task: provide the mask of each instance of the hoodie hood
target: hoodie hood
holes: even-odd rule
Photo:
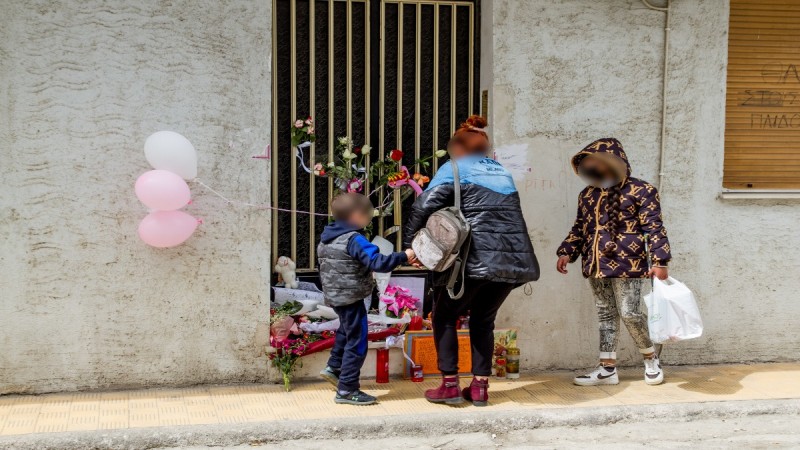
[[[594,141],[578,153],[572,157],[571,163],[575,174],[579,173],[579,167],[584,158],[589,156],[601,158],[608,162],[616,173],[620,180],[624,181],[631,176],[631,168],[624,150],[620,142],[614,138],[605,138]]]
[[[326,244],[331,242],[331,241],[344,234],[355,231],[360,231],[361,228],[350,224],[343,221],[335,221],[325,226],[325,227],[321,235],[321,242]]]

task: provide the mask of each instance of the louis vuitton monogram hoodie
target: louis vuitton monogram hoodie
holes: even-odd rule
[[[579,194],[577,214],[573,227],[557,251],[558,256],[568,256],[572,263],[581,256],[583,275],[588,278],[645,278],[648,271],[644,235],[648,236],[653,265],[665,266],[671,258],[670,247],[663,221],[659,195],[655,187],[647,182],[630,176],[631,170],[629,162],[620,142],[612,137],[595,141],[573,156],[571,163],[576,175],[582,159],[591,154],[601,154],[620,170],[623,181],[616,186],[606,189],[588,186]],[[616,215],[616,220],[608,220]]]

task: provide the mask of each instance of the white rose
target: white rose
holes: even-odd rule
[[[335,165],[334,162],[329,162],[327,165],[328,168],[332,168],[336,166]]]
[[[338,140],[339,144],[343,146],[345,146],[349,145],[349,138],[346,136],[342,137],[339,137]]]
[[[298,119],[294,124],[295,127],[298,128],[303,128],[304,126],[305,125],[303,120]]]
[[[350,160],[355,159],[357,155],[349,150],[347,150],[342,154],[342,158],[346,160]]]
[[[362,146],[361,150],[361,154],[365,156],[369,154],[371,150],[371,146],[370,146],[367,144],[366,144]]]
[[[447,152],[446,150],[440,150],[442,149],[438,150],[434,153],[437,158],[441,158],[445,156],[446,156]]]

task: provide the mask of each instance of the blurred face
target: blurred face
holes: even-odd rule
[[[465,147],[461,142],[454,139],[451,139],[447,149],[449,154],[452,159],[458,159],[462,157],[467,155],[467,151]]]
[[[371,222],[373,218],[373,210],[370,209],[369,211],[357,211],[352,213],[348,221],[350,224],[363,228],[367,227]]]
[[[581,162],[579,168],[579,175],[587,184],[592,186],[606,189],[612,187],[620,182],[612,168],[606,161],[590,156],[586,156]]]
[[[481,134],[468,132],[462,132],[456,134],[449,142],[447,148],[451,158],[456,159],[467,156],[479,154],[484,155],[488,154],[489,148],[489,143]]]

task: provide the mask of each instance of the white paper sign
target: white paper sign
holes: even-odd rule
[[[523,143],[521,144],[513,144],[496,147],[494,151],[494,159],[510,172],[515,180],[522,179],[526,175],[532,172],[532,169],[528,162],[528,144]]]

